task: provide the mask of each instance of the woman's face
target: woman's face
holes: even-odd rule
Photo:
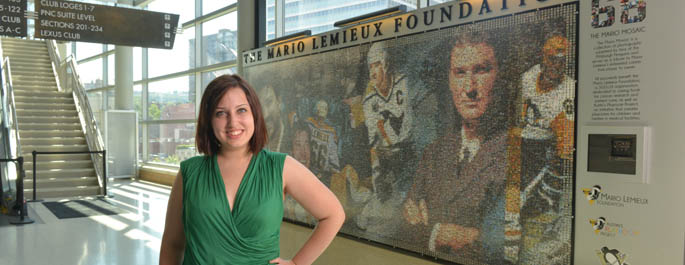
[[[254,133],[254,120],[251,108],[245,94],[241,88],[237,87],[233,87],[228,89],[219,102],[213,113],[212,124],[212,128],[215,136],[221,145],[221,151],[227,151],[249,149],[249,142]]]
[[[492,92],[498,71],[498,67],[493,48],[485,43],[467,43],[454,46],[450,55],[449,84],[455,106],[461,117],[466,120],[474,120],[479,118],[484,114],[492,100]]]

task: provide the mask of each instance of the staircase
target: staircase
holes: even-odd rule
[[[44,152],[89,151],[80,122],[72,94],[58,91],[57,85],[46,43],[42,41],[2,38],[3,56],[10,58],[10,65],[16,105],[22,156],[25,160],[26,179],[24,183],[26,199],[33,197],[33,170],[32,151]],[[94,195],[99,194],[99,186],[97,176],[89,154],[73,154],[47,155],[37,155],[36,172],[37,199]]]

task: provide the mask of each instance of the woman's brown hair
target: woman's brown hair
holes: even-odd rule
[[[260,101],[255,90],[241,76],[235,75],[223,75],[216,78],[209,83],[202,96],[196,129],[196,135],[195,139],[197,148],[199,153],[211,156],[217,154],[220,149],[220,144],[214,134],[212,126],[212,120],[214,112],[220,100],[229,89],[234,88],[238,88],[242,89],[246,96],[249,105],[252,111],[254,122],[254,132],[249,142],[249,148],[251,152],[255,154],[262,150],[268,140],[268,135],[266,126]]]

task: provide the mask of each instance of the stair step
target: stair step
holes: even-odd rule
[[[4,40],[2,42],[2,48],[5,49],[15,49],[21,51],[21,48],[39,49],[43,49],[47,50],[49,48],[48,47],[44,42],[36,43],[32,45],[31,43],[26,43],[8,42]]]
[[[47,72],[52,72],[53,70],[51,66],[46,64],[47,65],[26,65],[20,64],[14,65],[12,62],[10,65],[11,72],[14,73],[15,71],[22,72],[38,72],[42,73]]]
[[[14,75],[14,70],[21,70],[25,72],[25,69],[32,68],[38,69],[42,68],[46,70],[52,70],[52,66],[50,61],[39,58],[34,59],[28,58],[16,58],[14,59],[10,58],[10,67]]]
[[[76,144],[83,145],[87,144],[85,137],[56,137],[34,138],[21,138],[20,140],[22,146],[41,145],[47,145],[60,144],[71,145]]]
[[[22,68],[31,67],[35,67],[52,68],[52,61],[50,57],[46,55],[45,56],[23,57],[9,55],[10,67],[13,69],[17,67]]]
[[[19,124],[36,123],[42,124],[43,123],[80,123],[79,117],[75,115],[73,116],[65,116],[61,117],[57,116],[50,117],[40,116],[26,116],[18,117],[18,120]]]
[[[33,96],[35,97],[18,96],[17,97],[15,93],[15,103],[19,104],[22,103],[29,103],[36,104],[34,103],[61,104],[69,104],[73,105],[74,103],[73,98],[65,98],[45,97],[41,97]]]
[[[17,90],[15,89],[14,93],[16,97],[27,97],[48,98],[69,98],[73,99],[73,94],[71,93],[60,92],[55,90],[56,91],[50,91],[38,90],[34,91],[26,89]]]
[[[55,79],[54,74],[50,71],[46,71],[41,73],[33,72],[21,72],[13,71],[12,76],[12,80],[21,80],[28,79],[45,80],[54,81]]]
[[[37,45],[28,45],[21,43],[22,44],[6,43],[3,40],[3,49],[7,49],[11,50],[22,51],[22,48],[34,49],[38,50],[43,49],[47,52],[47,45],[44,44],[46,43],[41,43]]]
[[[96,176],[95,170],[91,165],[91,168],[71,168],[65,169],[61,168],[53,169],[38,169],[36,172],[36,178],[59,177],[81,177]],[[26,167],[25,170],[27,176],[32,176],[33,172],[32,168]],[[42,161],[37,162],[37,166],[40,168]]]
[[[20,76],[31,76],[36,75],[45,76],[47,75],[54,76],[54,71],[50,68],[33,68],[35,69],[27,68],[21,68],[17,69],[13,68],[11,70],[12,77],[13,79],[15,75]]]
[[[91,154],[39,154],[36,158],[37,161],[60,161],[64,160],[68,161],[91,160]],[[33,158],[31,152],[33,150],[27,150],[23,148],[22,149],[23,154],[25,161],[33,162]]]
[[[22,151],[25,152],[29,152],[29,153],[34,150],[35,150],[39,152],[64,152],[83,151],[87,151],[89,150],[87,145],[38,145],[36,146],[32,145],[22,146]],[[21,129],[20,132],[21,134]]]
[[[20,139],[25,138],[35,138],[56,137],[83,137],[84,135],[81,130],[20,130]],[[25,151],[28,151],[23,147],[21,148]]]
[[[76,110],[76,108],[75,104],[49,103],[36,104],[28,103],[20,103],[15,100],[16,106],[17,109],[21,109],[26,110],[30,109],[35,110]]]
[[[42,49],[42,47],[28,46],[23,46],[19,47],[10,45],[8,46],[3,45],[3,50],[7,49],[5,53],[6,57],[8,55],[12,57],[40,57],[44,56],[49,57],[47,49]]]
[[[17,108],[17,112],[18,116],[25,116],[23,115],[30,116],[72,116],[77,115],[77,113],[75,109],[71,110],[55,110],[33,109],[23,109]]]
[[[53,75],[53,71],[52,68],[46,68],[44,67],[39,69],[35,69],[31,70],[31,68],[22,68],[16,69],[12,66],[11,72],[14,77],[15,73],[17,75],[27,75],[38,74],[42,75],[47,74]]]
[[[15,87],[19,84],[19,85],[24,84],[28,82],[46,82],[51,83],[51,86],[55,86],[56,88],[56,82],[54,77],[52,76],[45,76],[39,77],[41,76],[20,75],[13,75],[12,78],[12,82]]]
[[[13,55],[20,54],[23,52],[28,51],[33,51],[42,52],[47,54],[47,46],[43,45],[34,45],[16,44],[4,43],[4,40],[2,46],[5,56],[9,55]]]
[[[3,38],[2,41],[3,46],[8,44],[12,45],[25,46],[46,46],[45,42],[41,40],[33,40],[19,39],[7,38]]]
[[[45,84],[41,85],[37,84],[14,84],[13,89],[15,92],[20,91],[27,91],[35,93],[48,92],[59,92],[56,83],[52,83],[54,84]]]
[[[13,70],[12,72],[12,76],[13,78],[32,77],[41,77],[46,78],[50,77],[54,78],[54,75],[52,71],[47,71],[47,68],[46,71],[41,72],[31,71],[32,72],[26,71],[21,71]]]
[[[35,49],[39,49],[44,47],[47,48],[47,45],[43,42],[19,42],[9,41],[3,40],[2,43],[3,48],[17,48],[17,49],[30,47],[31,48]]]
[[[87,168],[92,169],[94,166],[93,162],[89,159],[87,160],[61,160],[39,161],[36,163],[37,167],[37,170],[56,169],[62,169],[66,168],[79,169]],[[27,163],[25,160],[24,165],[25,169],[29,170],[33,169],[32,157]]]
[[[30,49],[24,53],[28,52],[32,53],[31,56],[24,56],[24,54],[19,55],[11,52],[7,53],[8,50],[3,50],[6,56],[10,57],[10,64],[12,65],[19,62],[43,62],[46,64],[51,64],[52,60],[48,54],[47,48],[45,51]]]
[[[28,46],[20,48],[5,46],[3,44],[3,52],[6,57],[10,57],[11,63],[14,59],[21,58],[50,58],[47,48],[33,47]]]
[[[70,197],[79,196],[91,196],[100,194],[100,186],[76,186],[78,187],[52,188],[40,188],[36,189],[37,199],[56,198]],[[33,189],[29,188],[25,188],[24,191],[26,198],[32,198]]]
[[[42,90],[48,87],[53,88],[57,91],[57,82],[54,80],[27,80],[23,79],[25,80],[12,80],[12,85],[14,85],[14,88],[25,89],[29,89],[32,87],[34,87],[39,90]]]
[[[14,89],[15,95],[19,92],[28,92],[29,94],[33,93],[37,94],[45,92],[59,92],[57,87],[55,85],[51,86],[16,86],[15,84]]]
[[[36,179],[36,185],[37,191],[46,188],[62,188],[84,186],[99,186],[98,177],[60,177],[58,178],[48,178]],[[24,187],[33,188],[33,178],[28,178],[24,180]]]
[[[21,65],[25,67],[25,66],[29,65],[34,66],[34,65],[47,66],[51,66],[51,59],[47,53],[42,51],[28,51],[30,52],[34,52],[34,54],[11,55],[7,56],[6,52],[5,55],[10,58],[10,64],[11,68]]]
[[[13,85],[17,86],[26,85],[45,86],[55,86],[56,84],[56,82],[54,80],[50,81],[38,80],[12,80]]]
[[[19,130],[73,130],[77,130],[81,129],[81,124],[79,123],[21,123],[20,121],[19,126]]]

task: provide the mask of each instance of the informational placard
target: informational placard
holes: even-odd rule
[[[643,36],[647,28],[646,18],[647,10],[647,1],[629,1],[625,0],[617,1],[600,1],[594,0],[592,4],[590,43],[593,55],[591,67],[593,76],[592,88],[593,98],[592,121],[599,122],[626,122],[642,120],[640,104],[640,93],[643,86],[643,66],[646,60],[643,50]]]
[[[578,106],[576,160],[575,224],[574,263],[591,265],[628,264],[684,264],[684,231],[685,213],[678,208],[685,200],[682,189],[685,185],[683,155],[685,148],[683,118],[685,91],[682,87],[685,69],[685,54],[679,51],[685,42],[681,33],[684,22],[680,19],[685,1],[625,0],[580,0]]]
[[[6,36],[19,37],[25,37],[27,34],[27,23],[24,14],[27,8],[27,0],[0,0],[0,35]]]
[[[36,1],[35,8],[38,18],[35,23],[35,36],[39,38],[74,41],[102,43],[140,47],[172,49],[178,22],[180,15],[116,7],[69,1],[47,0]]]

